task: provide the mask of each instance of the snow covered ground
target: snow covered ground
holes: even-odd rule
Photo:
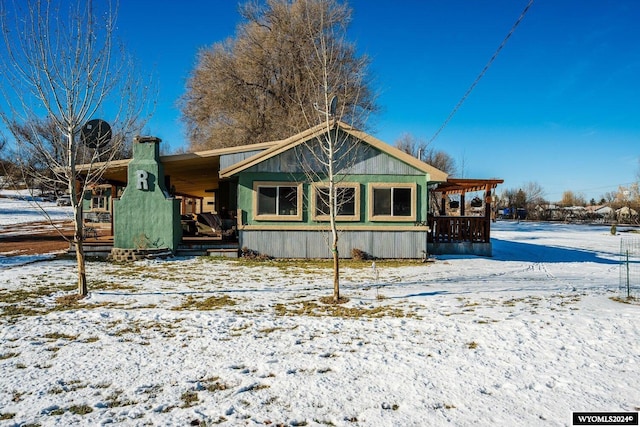
[[[62,220],[72,220],[73,216],[72,209],[68,206],[56,206],[55,202],[34,201],[27,191],[0,190],[0,232],[6,226],[37,221],[42,221],[46,219],[43,213],[43,209],[53,221]]]
[[[313,262],[250,262],[209,258],[187,258],[118,265],[102,262],[88,262],[89,297],[74,306],[57,299],[74,293],[74,260],[57,259],[22,265],[0,264],[0,425],[160,425],[165,426],[210,425],[364,426],[571,425],[572,411],[640,411],[640,306],[613,301],[618,292],[620,239],[632,233],[610,234],[609,228],[558,224],[500,222],[494,225],[494,258],[442,257],[430,264],[377,261],[375,272],[368,263],[344,263],[341,292],[351,300],[339,309],[318,302],[331,292],[330,264]]]

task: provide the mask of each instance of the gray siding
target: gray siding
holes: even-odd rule
[[[376,154],[360,160],[351,167],[340,171],[341,174],[362,174],[397,175],[425,175],[424,173],[401,161],[384,153],[378,152]]]
[[[359,147],[351,152],[338,168],[337,174],[363,175],[367,174],[384,175],[408,175],[421,176],[425,173],[405,163],[368,145],[361,143]],[[269,173],[277,172],[292,173],[304,173],[309,170],[320,172],[325,169],[318,165],[314,165],[314,160],[308,151],[308,146],[300,146],[277,155],[247,169],[248,172]]]
[[[331,254],[329,248],[331,237],[328,232],[312,231],[287,231],[244,230],[240,231],[240,246],[255,250],[263,254],[279,258],[330,258]],[[423,231],[345,231],[340,233],[339,244],[340,258],[350,258],[352,249],[357,248],[377,258],[396,259],[420,259],[427,250],[427,233]]]
[[[254,151],[249,151],[240,153],[221,155],[220,158],[220,170],[223,170],[229,167],[246,159],[264,151],[265,150],[256,150]]]

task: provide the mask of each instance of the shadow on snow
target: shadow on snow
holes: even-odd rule
[[[537,263],[543,262],[550,263],[580,263],[589,262],[612,265],[619,264],[619,260],[611,259],[620,256],[616,253],[591,251],[582,249],[557,247],[538,245],[519,242],[495,239],[491,239],[493,247],[493,255],[492,259],[498,261],[519,261]]]

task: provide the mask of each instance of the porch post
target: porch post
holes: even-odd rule
[[[460,217],[465,216],[465,192],[464,190],[461,194],[460,199]]]
[[[114,200],[117,196],[117,186],[113,184],[111,184],[111,189],[109,201],[110,201],[110,236],[114,237]]]
[[[490,219],[491,219],[492,205],[491,206],[492,199],[491,188],[487,185],[485,192],[485,218]]]
[[[492,200],[491,193],[491,188],[488,184],[485,189],[485,218],[484,222],[485,226],[485,242],[490,242],[490,238],[491,216],[492,208],[491,204]]]

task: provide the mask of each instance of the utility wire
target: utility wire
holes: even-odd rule
[[[438,136],[457,112],[458,110],[466,100],[477,84],[487,71],[497,57],[498,55],[523,19],[535,0],[529,0],[529,2],[524,9],[520,16],[488,62],[465,93],[435,134],[432,136],[427,145],[431,144]]]

